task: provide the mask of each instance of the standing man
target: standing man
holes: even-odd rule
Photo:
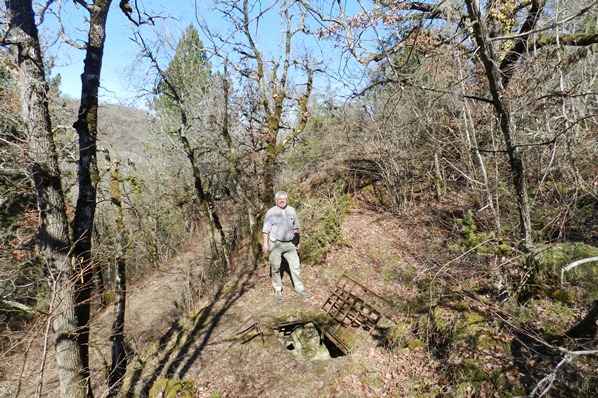
[[[300,278],[300,261],[297,251],[300,247],[299,236],[299,223],[295,209],[287,204],[287,193],[282,191],[278,191],[275,196],[276,205],[269,209],[266,214],[262,231],[263,235],[263,254],[269,258],[271,269],[271,278],[276,300],[282,300],[282,285],[280,268],[281,266],[282,256],[284,256],[288,263],[295,291],[295,295],[305,298],[310,298],[311,294],[304,289],[304,286]]]

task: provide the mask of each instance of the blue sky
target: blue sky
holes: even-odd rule
[[[126,104],[131,101],[135,94],[131,89],[128,79],[128,71],[133,63],[136,55],[139,51],[135,43],[130,40],[134,27],[123,14],[118,6],[118,1],[114,0],[108,17],[105,48],[101,80],[101,101],[108,102],[122,102]],[[46,51],[56,57],[55,65],[52,70],[52,76],[60,74],[62,80],[61,89],[62,93],[76,99],[80,98],[81,83],[80,76],[83,70],[84,51],[76,49],[59,41],[54,41]],[[143,3],[147,12],[153,15],[159,15],[167,16],[169,23],[176,34],[195,20],[193,1],[175,1],[167,2],[156,0],[144,0]],[[63,7],[63,23],[70,37],[81,43],[86,39],[86,25],[82,21],[88,14],[69,1],[65,1]],[[52,16],[48,15],[41,28],[40,33],[48,40],[55,38],[58,25]],[[139,30],[149,37],[152,33],[150,26],[141,26]],[[162,4],[169,3],[167,10]]]
[[[177,39],[181,33],[191,22],[197,25],[195,1],[191,0],[168,1],[160,0],[138,0],[137,4],[143,7],[146,13],[152,15],[160,15],[166,18],[158,19],[157,27],[143,25],[139,28],[134,27],[123,14],[118,6],[118,0],[114,0],[109,14],[101,80],[100,101],[129,105],[144,106],[138,101],[134,101],[137,91],[131,81],[129,72],[139,51],[138,47],[131,39],[134,29],[139,29],[144,38],[152,40],[155,30],[165,29]],[[52,72],[53,76],[60,74],[62,79],[61,89],[62,93],[76,99],[80,97],[81,84],[80,78],[83,68],[84,51],[75,49],[68,45],[56,40],[58,28],[55,18],[48,14],[44,23],[41,27],[42,36],[54,41],[47,51],[57,57]],[[86,40],[86,25],[84,21],[88,14],[69,0],[62,0],[56,3],[62,4],[63,22],[69,36],[81,44]],[[213,2],[205,0],[197,0],[199,17],[206,20],[212,29],[220,29],[227,25],[220,14],[211,13],[207,5]],[[262,32],[259,44],[277,48],[277,40],[280,32],[278,20],[271,23],[263,23],[261,27],[267,26]],[[331,47],[331,43],[323,42],[314,45],[319,58],[325,56],[338,67],[339,57],[329,48],[323,50],[322,47]],[[138,76],[144,72],[142,67],[137,69]],[[272,29],[271,35],[268,29]],[[263,4],[268,4],[267,0]]]

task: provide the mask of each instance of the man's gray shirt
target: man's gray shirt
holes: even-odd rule
[[[299,229],[299,221],[295,209],[292,207],[287,205],[284,210],[284,212],[277,206],[270,208],[265,215],[264,225],[262,231],[263,233],[268,234],[271,240],[282,241],[288,242],[292,240],[294,235],[294,229]]]

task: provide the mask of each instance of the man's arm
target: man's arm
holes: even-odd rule
[[[263,233],[263,238],[262,247],[264,255],[268,255],[269,251],[269,234],[267,233]]]

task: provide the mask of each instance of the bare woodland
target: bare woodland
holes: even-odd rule
[[[0,318],[2,322],[0,341],[0,395],[9,397],[250,396],[472,396],[570,397],[598,395],[598,325],[598,123],[598,2],[575,0],[451,1],[196,1],[194,21],[184,27],[165,12],[166,2],[91,0],[6,0],[1,4],[0,97]],[[362,277],[390,303],[392,325],[376,331],[380,336],[366,360],[371,369],[353,372],[339,361],[318,375],[316,366],[294,369],[306,380],[305,393],[263,377],[276,369],[246,374],[242,358],[224,365],[217,351],[209,362],[214,337],[239,313],[256,318],[275,316],[271,293],[255,279],[266,267],[259,247],[262,219],[280,189],[286,190],[302,221],[302,261],[317,291],[344,273]],[[126,72],[139,107],[101,102],[103,55],[109,17],[127,25],[137,53]],[[160,292],[142,305],[150,314],[156,301],[177,301],[150,333],[129,320],[129,293],[173,281],[176,299]],[[70,46],[85,54],[81,69],[81,96],[73,100],[60,93],[60,77],[52,77],[53,62],[61,57],[60,46]],[[218,385],[219,367],[239,365],[239,379]],[[174,273],[161,281],[157,275],[171,266]],[[80,20],[67,17],[74,11],[84,13]],[[217,19],[203,18],[208,9]]]

